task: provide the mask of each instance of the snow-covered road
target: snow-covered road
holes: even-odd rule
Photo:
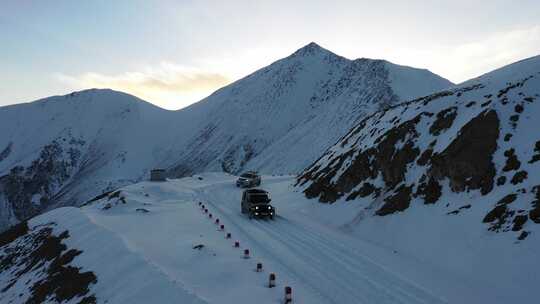
[[[241,191],[233,186],[232,180],[210,185],[197,191],[197,197],[210,205],[225,222],[232,224],[239,235],[258,253],[266,259],[281,266],[294,281],[304,284],[307,288],[321,299],[322,303],[443,303],[445,302],[422,288],[379,265],[355,249],[345,237],[340,238],[338,234],[321,226],[313,225],[300,220],[295,216],[293,208],[287,208],[288,201],[273,201],[278,208],[279,217],[274,221],[262,220],[249,220],[239,212],[239,199]],[[290,179],[275,178],[265,180],[264,188],[277,190],[290,183]]]
[[[240,199],[242,190],[234,186],[235,176],[209,173],[204,175],[159,183],[145,182],[125,187],[118,192],[82,208],[61,208],[33,219],[33,225],[55,221],[59,232],[67,229],[72,237],[66,241],[68,246],[84,251],[74,262],[78,266],[95,272],[98,280],[91,288],[100,303],[146,303],[150,300],[156,303],[283,303],[284,286],[292,286],[294,303],[447,303],[447,293],[441,291],[442,279],[431,285],[431,278],[441,278],[440,273],[430,273],[430,268],[391,249],[360,240],[334,226],[323,224],[316,215],[327,208],[307,200],[292,188],[293,177],[264,177],[261,187],[269,191],[278,214],[275,220],[251,220],[240,213]],[[267,288],[268,278],[270,272],[277,274],[277,288]],[[212,219],[199,208],[198,202],[203,203],[213,215]],[[214,222],[217,217],[226,228],[222,232]],[[263,272],[256,272],[255,267],[258,262],[263,263]],[[249,249],[251,258],[243,259],[243,249]],[[240,241],[240,248],[233,248],[234,240]],[[232,239],[224,238],[227,232],[232,234]],[[192,249],[197,245],[203,245],[202,250]],[[112,256],[119,262],[111,261]]]

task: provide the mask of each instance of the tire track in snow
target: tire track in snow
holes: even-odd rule
[[[319,290],[323,290],[334,299],[335,303],[349,303],[353,299],[362,303],[407,303],[392,295],[385,291],[381,292],[380,287],[365,278],[362,279],[371,286],[368,288],[358,288],[361,286],[357,280],[351,281],[353,273],[345,269],[352,267],[349,265],[339,265],[331,258],[318,252],[315,244],[306,244],[299,240],[291,237],[288,233],[280,233],[276,232],[271,229],[263,228],[267,234],[271,235],[273,239],[284,244],[287,249],[300,257],[304,260],[309,261],[307,270],[317,273],[319,275],[310,275],[306,279],[317,285]],[[290,267],[296,267],[296,265],[290,265]],[[375,299],[383,299],[383,302]]]
[[[344,274],[338,278],[350,284],[348,278],[354,279],[354,281],[358,283],[352,286],[356,293],[358,293],[358,286],[363,286],[362,284],[356,285],[362,280],[376,290],[375,294],[371,288],[365,289],[362,291],[372,294],[374,298],[381,298],[381,294],[386,294],[386,298],[393,303],[443,303],[445,302],[433,296],[422,289],[402,279],[361,255],[352,252],[345,246],[331,239],[327,239],[285,219],[280,222],[280,232],[276,235],[277,229],[268,223],[261,223],[265,228],[267,233],[274,234],[280,240],[289,244],[297,245],[300,252],[317,252],[324,263],[331,263],[335,271]],[[284,233],[289,239],[284,241]],[[374,301],[371,296],[368,303]],[[288,225],[281,225],[285,222]]]
[[[220,213],[220,217],[227,220],[228,226],[233,226],[235,230],[240,232],[242,237],[250,244],[252,248],[256,249],[256,252],[262,252],[265,256],[270,258],[273,263],[278,265],[295,281],[301,282],[309,288],[311,293],[324,300],[324,303],[330,303],[341,304],[336,302],[331,298],[319,291],[317,283],[316,285],[309,284],[309,280],[306,280],[305,275],[296,271],[295,268],[291,268],[289,263],[285,263],[279,256],[274,253],[280,250],[277,248],[272,248],[267,244],[263,244],[253,233],[248,231],[242,227],[241,223],[238,223],[238,216],[231,213],[231,209],[226,209],[220,208],[220,204],[216,204],[213,199],[209,198],[204,192],[201,197],[206,202],[204,203],[211,206]],[[297,263],[301,264],[305,264],[305,262],[298,260]],[[246,224],[251,222],[247,219],[244,219]]]
[[[271,223],[243,219],[231,204],[217,203],[227,201],[227,196],[222,193],[224,197],[218,198],[219,193],[213,193],[211,185],[200,192],[202,197],[229,221],[252,245],[256,245],[256,249],[264,252],[282,267],[296,279],[308,286],[319,295],[325,298],[327,303],[366,303],[446,303],[413,283],[405,280],[350,248],[330,238],[326,238],[286,219],[279,219]],[[258,239],[268,239],[270,235],[272,242],[264,244]],[[242,224],[247,224],[255,229],[246,230]]]

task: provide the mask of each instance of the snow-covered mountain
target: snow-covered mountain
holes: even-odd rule
[[[152,167],[163,167],[169,169],[169,174],[176,177],[209,170],[236,172],[248,168],[268,173],[296,173],[304,168],[362,118],[371,112],[414,97],[426,95],[452,85],[446,80],[427,71],[395,65],[385,61],[368,59],[348,60],[311,43],[291,55],[221,89],[198,103],[179,111],[166,111],[127,94],[108,90],[91,90],[47,98],[30,103],[0,107],[0,229],[41,212],[60,206],[80,204],[96,195],[145,178]]]
[[[270,173],[296,173],[304,168],[366,114],[395,103],[431,93],[452,86],[450,82],[428,71],[395,65],[382,60],[360,59],[351,61],[311,43],[292,54],[220,90],[186,110],[205,113],[196,129],[199,130],[180,157],[176,168],[179,173],[207,170],[223,170],[227,172],[236,172],[244,167]]]
[[[356,208],[350,219],[351,226],[363,227],[364,222],[378,222],[380,227],[388,225],[404,233],[416,225],[406,224],[413,218],[431,223],[430,233],[443,235],[457,225],[469,230],[468,240],[476,242],[478,237],[487,237],[482,231],[491,231],[487,235],[504,231],[502,238],[526,242],[530,235],[540,233],[540,136],[537,131],[540,112],[540,56],[518,62],[466,82],[454,88],[398,105],[375,113],[364,119],[299,176],[297,184],[309,198],[318,198],[322,203],[351,202]],[[418,217],[418,212],[429,213],[430,219]],[[429,245],[438,243],[430,239]]]
[[[20,219],[27,218],[47,208],[65,205],[75,205],[85,199],[90,194],[116,188],[120,185],[134,182],[146,173],[148,168],[156,165],[163,156],[162,146],[166,145],[175,137],[170,134],[171,127],[170,123],[175,121],[174,113],[161,109],[129,95],[108,90],[90,90],[63,96],[53,97],[31,103],[4,107],[0,108],[0,207],[0,227],[13,223]]]
[[[434,282],[442,276],[456,281],[448,284],[455,288],[464,285],[474,286],[475,292],[453,291],[463,299],[449,299],[449,303],[487,303],[534,302],[534,287],[538,285],[540,220],[540,137],[538,119],[540,112],[540,56],[515,63],[466,82],[452,89],[443,91],[377,112],[364,119],[297,177],[296,189],[308,198],[317,199],[325,205],[323,221],[337,225],[357,238],[414,258],[425,266],[435,269]],[[475,297],[476,290],[486,290]]]

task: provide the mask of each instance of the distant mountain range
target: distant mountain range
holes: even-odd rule
[[[294,174],[300,172],[366,116],[376,111],[386,109],[402,102],[453,87],[452,83],[426,70],[401,66],[382,60],[363,59],[349,60],[311,43],[287,57],[257,71],[219,90],[196,104],[178,111],[163,110],[133,96],[115,91],[94,89],[41,99],[30,103],[0,107],[0,230],[27,218],[59,206],[78,205],[104,192],[147,178],[149,170],[155,167],[167,168],[170,177],[178,177],[205,171],[225,171],[233,174],[249,168],[269,174]]]

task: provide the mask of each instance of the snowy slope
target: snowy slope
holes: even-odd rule
[[[223,170],[227,172],[237,172],[245,167],[269,173],[297,173],[318,157],[328,146],[332,144],[366,114],[400,101],[428,94],[452,86],[450,82],[428,71],[395,65],[382,60],[361,59],[350,60],[332,53],[314,43],[310,43],[289,56],[274,63],[218,91],[186,110],[196,111],[202,108],[208,109],[206,118],[197,129],[201,130],[190,144],[190,148],[180,155],[176,171],[181,174],[194,171]]]
[[[539,281],[535,272],[538,267],[540,223],[540,140],[537,117],[540,113],[540,55],[505,67],[464,83],[450,90],[444,91],[372,114],[356,126],[298,177],[296,187],[308,197],[330,204],[325,217],[330,222],[342,225],[359,237],[416,257],[427,264],[435,265],[462,278],[482,277],[477,283],[493,289],[505,289],[516,284],[526,286]],[[530,296],[532,289],[519,289],[506,295]]]
[[[271,173],[298,172],[310,163],[349,129],[358,119],[375,110],[411,96],[421,96],[451,85],[448,81],[424,70],[402,67],[380,60],[361,59],[352,61],[334,54],[312,43],[292,54],[216,92],[200,102],[180,111],[166,111],[127,94],[108,90],[90,90],[48,98],[30,103],[0,108],[0,230],[17,221],[59,206],[77,205],[100,193],[146,178],[150,169],[154,167],[168,168],[170,176],[183,176],[207,170],[238,172],[245,168],[252,168]]]
[[[147,174],[149,168],[157,165],[166,157],[164,153],[172,140],[182,137],[182,132],[172,133],[167,130],[178,129],[178,114],[161,109],[127,94],[108,90],[89,90],[64,96],[53,97],[31,103],[4,107],[0,108],[0,143],[2,155],[0,159],[0,205],[4,206],[0,211],[0,226],[25,218],[43,210],[62,205],[72,205],[80,203],[97,193],[136,181]]]
[[[125,187],[98,199],[81,208],[65,207],[38,216],[28,223],[30,236],[49,227],[65,247],[58,254],[33,269],[23,267],[27,264],[11,263],[0,254],[1,265],[6,268],[0,274],[0,303],[12,299],[28,299],[35,295],[33,286],[54,277],[56,273],[49,267],[63,261],[63,267],[76,267],[81,284],[71,292],[56,293],[54,282],[40,292],[52,298],[74,294],[70,304],[86,297],[93,300],[86,303],[282,303],[284,286],[292,286],[294,303],[505,303],[512,301],[532,302],[534,296],[530,292],[538,283],[535,264],[529,265],[539,246],[532,242],[504,248],[486,245],[483,256],[476,256],[478,248],[468,247],[474,251],[456,256],[454,260],[473,267],[473,271],[465,271],[460,267],[450,269],[443,264],[429,263],[419,254],[391,246],[383,246],[341,227],[349,210],[341,210],[341,218],[331,217],[337,215],[335,206],[313,203],[291,187],[295,177],[279,176],[263,176],[262,187],[272,193],[272,202],[279,216],[273,221],[250,220],[239,212],[241,191],[233,185],[236,177],[221,173],[208,173],[192,177],[158,183],[143,182]],[[13,248],[26,248],[40,244],[40,240],[26,235],[13,236],[7,241],[4,233],[0,238],[0,253],[13,252]],[[277,273],[277,288],[266,288],[269,272]],[[62,259],[71,249],[79,252],[72,260]],[[481,269],[500,259],[504,259],[504,265]],[[212,219],[197,205],[201,201],[212,215]],[[27,252],[19,249],[17,262],[26,258]],[[263,273],[254,272],[257,262],[263,263]],[[243,259],[243,249],[250,249],[250,259]],[[226,230],[221,231],[215,223],[217,217]],[[240,241],[240,248],[234,248],[233,242]],[[233,234],[231,239],[225,239],[226,232]],[[410,221],[410,225],[418,227],[418,222]],[[518,255],[521,259],[510,259],[511,255]],[[22,275],[14,271],[27,269]],[[24,285],[28,277],[36,278]],[[203,245],[202,249],[193,249],[198,245]],[[463,235],[455,233],[456,238]]]

